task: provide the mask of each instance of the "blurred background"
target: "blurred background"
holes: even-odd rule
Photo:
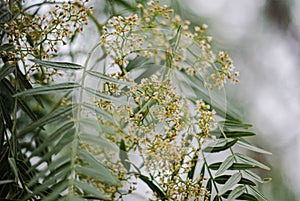
[[[212,1],[202,0],[172,0],[173,6],[178,14],[198,25],[205,23],[209,25],[208,33],[214,38],[213,43],[215,50],[226,50],[232,58],[236,67],[240,73],[240,84],[227,87],[226,91],[229,101],[233,102],[240,110],[244,117],[243,121],[254,124],[254,129],[258,134],[254,140],[255,144],[273,153],[272,156],[257,155],[258,160],[266,161],[272,167],[272,171],[261,173],[263,177],[272,177],[273,181],[263,186],[263,191],[271,201],[293,201],[300,200],[300,141],[298,136],[300,132],[299,122],[300,118],[300,19],[300,0],[251,0],[247,1],[235,0],[216,0]],[[76,44],[71,47],[79,54],[85,55],[99,37],[96,27],[92,23],[78,39]],[[105,21],[107,17],[104,4],[111,1],[91,1],[95,6],[94,12],[98,19]],[[126,7],[119,10],[126,12]],[[75,61],[81,57],[75,56]]]

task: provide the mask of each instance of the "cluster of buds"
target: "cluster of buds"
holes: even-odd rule
[[[173,200],[185,200],[190,199],[199,200],[209,193],[202,186],[201,182],[203,178],[186,178],[187,173],[191,170],[194,163],[193,158],[198,153],[209,134],[215,127],[215,112],[203,100],[199,100],[195,105],[191,104],[188,99],[178,93],[171,81],[172,72],[163,75],[155,74],[148,78],[142,78],[141,82],[129,87],[129,90],[121,92],[136,104],[136,106],[115,105],[110,102],[104,102],[100,100],[98,105],[114,116],[121,127],[113,127],[118,135],[108,138],[113,142],[118,144],[123,139],[125,145],[142,158],[145,169],[164,191],[167,197]],[[141,15],[133,14],[127,17],[113,17],[103,28],[103,33],[101,37],[101,43],[107,54],[112,60],[111,65],[119,68],[120,72],[115,78],[119,79],[127,75],[126,68],[129,60],[142,56],[160,65],[165,65],[171,72],[177,70],[184,71],[191,76],[204,77],[205,86],[209,88],[222,88],[227,79],[237,83],[238,72],[233,72],[234,67],[228,54],[223,52],[216,54],[212,51],[211,45],[212,37],[206,35],[207,24],[191,28],[191,22],[182,20],[179,16],[173,15],[174,11],[165,5],[160,5],[159,0],[151,0],[144,4],[137,4]],[[104,89],[100,92],[113,95],[119,88],[115,85]],[[197,140],[197,149],[193,146],[191,138]],[[104,119],[100,119],[103,124],[110,124]],[[107,89],[112,88],[114,93]],[[160,200],[159,195],[156,200]]]
[[[17,17],[3,25],[4,30],[7,34],[7,39],[8,43],[14,46],[14,50],[9,52],[4,53],[14,62],[22,61],[24,65],[26,73],[28,76],[28,80],[33,72],[40,71],[39,67],[35,65],[28,68],[27,59],[31,57],[42,59],[48,59],[58,52],[58,48],[62,45],[66,45],[68,40],[72,38],[76,34],[82,31],[84,25],[88,24],[88,13],[91,13],[91,8],[87,8],[88,1],[69,1],[57,3],[53,2],[45,2],[45,5],[49,3],[51,10],[46,13],[40,14],[39,13],[32,14],[31,10],[35,7],[34,4],[24,8],[20,7],[16,2],[12,8],[14,13],[18,13]],[[45,82],[52,81],[51,77],[57,74],[57,72],[52,70],[50,72],[42,70],[43,75],[40,81]]]
[[[197,103],[198,117],[198,124],[201,130],[204,135],[208,135],[209,133],[209,131],[213,130],[215,126],[215,112],[214,110],[210,110],[210,105],[206,104],[205,103],[203,100],[199,100]]]
[[[115,64],[119,66],[124,74],[128,63],[127,58],[142,56],[154,60],[154,62],[160,64],[165,62],[170,68],[176,68],[180,70],[184,69],[188,74],[193,75],[199,74],[204,78],[205,86],[209,88],[222,88],[228,79],[234,83],[238,82],[237,77],[239,72],[233,72],[234,68],[231,60],[227,53],[222,52],[215,54],[212,50],[211,45],[212,37],[206,35],[206,29],[209,27],[205,24],[199,26],[191,27],[191,22],[186,20],[182,20],[180,16],[174,15],[174,11],[166,5],[160,5],[159,0],[154,1],[150,1],[145,5],[139,4],[138,7],[142,13],[140,18],[135,14],[130,15],[128,18],[116,17],[108,21],[107,27],[105,26],[101,41],[107,52],[113,59]]]
[[[196,131],[192,131],[191,127],[199,127],[205,135],[208,135],[214,124],[214,111],[211,111],[209,106],[201,100],[196,104],[196,115],[188,116],[188,111],[192,109],[186,102],[182,96],[178,94],[175,88],[170,80],[161,80],[160,74],[154,74],[149,79],[145,78],[138,84],[129,87],[129,91],[122,91],[135,102],[136,106],[122,105],[115,104],[111,102],[98,100],[97,105],[113,116],[118,123],[114,125],[104,118],[99,119],[101,123],[110,127],[117,134],[113,135],[107,135],[107,139],[114,143],[119,144],[121,140],[124,140],[125,146],[130,148],[133,154],[143,158],[145,170],[150,174],[165,191],[166,196],[175,200],[184,200],[187,198],[194,198],[199,199],[207,193],[201,184],[201,177],[190,179],[186,178],[186,174],[190,171],[194,163],[193,156],[198,153],[197,149],[191,147],[190,136],[197,137]],[[130,181],[130,177],[126,174],[113,173],[123,181]],[[112,94],[109,87],[103,87],[102,93]],[[118,91],[120,86],[114,84],[113,91]],[[121,75],[118,73],[113,75],[117,79],[122,79]],[[202,139],[197,140],[202,144]],[[118,165],[122,166],[120,160]],[[117,165],[118,162],[112,164]]]

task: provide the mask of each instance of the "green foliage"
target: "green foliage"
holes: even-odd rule
[[[250,124],[243,123],[233,106],[223,104],[226,99],[221,90],[226,81],[237,82],[237,73],[233,71],[232,62],[227,53],[221,52],[216,55],[212,52],[210,43],[211,38],[205,34],[206,25],[193,28],[189,27],[189,22],[181,20],[170,7],[151,2],[107,1],[107,8],[113,15],[105,24],[101,24],[84,3],[78,1],[71,3],[55,3],[46,1],[38,4],[28,5],[18,1],[8,1],[7,5],[1,1],[1,33],[0,55],[2,60],[0,71],[0,198],[10,200],[120,200],[135,190],[135,181],[144,182],[152,192],[156,200],[187,200],[191,198],[214,200],[267,200],[256,188],[256,182],[266,182],[252,171],[253,167],[269,171],[269,167],[245,154],[242,150],[248,150],[264,154],[270,153],[251,144],[245,139],[255,135]],[[101,33],[101,40],[86,56],[85,65],[66,62],[51,61],[51,56],[55,56],[60,42],[64,44],[78,34],[87,20],[88,15],[95,24]],[[51,5],[55,4],[49,18],[40,16],[39,9],[44,5]],[[97,68],[89,63],[100,45],[104,53],[100,60],[96,60]],[[56,77],[65,72],[79,75],[80,79],[75,81]],[[138,13],[127,16],[115,16],[119,7]],[[224,160],[215,161],[210,159],[220,155],[224,156]],[[109,63],[114,72],[110,72],[105,63]],[[79,13],[74,16],[73,9],[78,9]],[[25,25],[17,24],[23,20]],[[96,84],[89,80],[97,80]]]

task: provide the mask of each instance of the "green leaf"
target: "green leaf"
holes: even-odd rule
[[[28,59],[33,62],[41,65],[47,67],[55,68],[55,69],[72,70],[79,70],[83,68],[82,66],[77,64],[66,62],[60,62],[48,61],[36,59]]]
[[[148,187],[156,193],[158,197],[163,199],[164,201],[165,195],[165,194],[163,190],[158,186],[155,184],[153,180],[151,180],[146,176],[139,174],[141,175],[138,175],[139,178],[148,185]]]
[[[229,141],[223,146],[211,147],[209,146],[204,148],[203,151],[204,152],[208,152],[213,153],[223,151],[228,149],[234,145],[238,140],[239,139],[235,139],[230,141]]]
[[[206,196],[207,200],[210,200],[211,195],[212,191],[212,181],[210,178],[207,182],[206,186],[206,190],[210,192],[208,196],[207,198]]]
[[[24,91],[18,93],[13,96],[13,97],[26,96],[31,96],[41,94],[46,94],[62,92],[66,92],[66,91],[75,89],[80,87],[80,84],[72,82],[68,82],[64,83],[56,84],[42,86],[30,89],[28,89]]]
[[[0,185],[11,183],[14,183],[16,181],[12,180],[1,180],[0,183]]]
[[[31,166],[29,170],[32,171],[33,169],[33,171],[40,165],[44,162],[50,163],[48,162],[51,161],[51,157],[56,155],[60,153],[65,153],[63,152],[69,153],[69,149],[68,151],[70,145],[69,145],[72,141],[73,134],[72,133],[68,133],[64,135],[63,136],[62,140],[59,141],[55,146],[55,148],[49,149],[51,150],[43,154],[41,158],[32,166]],[[52,164],[51,162],[49,166]]]
[[[137,8],[128,1],[122,0],[117,0],[116,3],[123,7],[127,10],[127,9],[133,11],[137,10],[135,9]]]
[[[113,185],[118,185],[119,183],[119,181],[117,179],[101,162],[88,152],[83,150],[79,150],[78,153],[78,155],[82,161],[86,162],[90,165],[88,167],[82,166],[75,167],[78,172],[87,176],[91,176],[93,178],[97,179],[102,182],[105,183]]]
[[[187,87],[185,88],[193,89],[194,91],[194,95],[196,95],[196,100],[197,99],[203,99],[203,100],[211,105],[212,109],[214,109],[218,115],[224,118],[229,119],[240,119],[238,114],[236,114],[236,112],[230,110],[229,111],[230,107],[225,112],[224,109],[225,109],[220,97],[216,98],[216,96],[220,93],[214,93],[214,101],[212,101],[211,94],[212,91],[207,89],[208,88],[204,87],[204,79],[198,76],[191,76],[187,74],[184,70],[179,70],[181,71],[177,71],[180,75],[178,76],[183,77],[184,80],[180,81],[186,83]],[[192,100],[195,99],[195,98],[191,98]]]
[[[82,166],[78,166],[74,169],[79,173],[82,174],[88,177],[93,177],[91,178],[96,179],[106,184],[111,185],[118,185],[119,183],[117,179],[104,167],[103,167],[100,169],[96,169],[89,167]]]
[[[8,102],[13,102],[12,96],[16,93],[16,89],[15,88],[12,84],[8,79],[5,78],[0,81],[0,82],[1,87],[3,91],[2,92],[8,95],[7,96],[6,98],[9,98]],[[20,106],[24,111],[25,112],[27,113],[26,109],[23,108],[27,106],[23,106],[25,105],[20,101],[22,100],[18,100]],[[34,97],[38,102],[42,107],[43,105],[41,101],[39,101],[39,100],[35,95]],[[27,86],[23,86],[23,87],[27,87],[32,88],[30,84],[29,85],[28,87],[27,84],[24,84]],[[19,78],[19,80],[21,83],[22,85],[22,79],[20,80]]]
[[[238,198],[237,196],[236,200],[241,200],[254,201],[258,201],[258,200],[255,196],[248,193],[244,193],[246,192],[242,193]],[[233,191],[231,190],[227,191],[224,195],[223,193],[222,197],[227,198],[228,198],[229,194]]]
[[[131,59],[126,67],[126,71],[130,72],[131,70],[135,69],[142,68],[144,64],[145,64],[150,60],[144,57],[140,56],[141,57],[137,57],[132,60]]]
[[[242,162],[247,164],[254,165],[262,169],[269,170],[271,170],[271,168],[265,165],[250,157],[242,154],[236,153],[236,155]]]
[[[206,165],[205,167],[205,165],[207,164],[203,163],[200,173],[201,179],[199,180],[199,184],[200,182],[202,186],[202,182],[204,178]]]
[[[86,102],[82,104],[83,106],[91,111],[95,112],[97,115],[103,117],[104,119],[109,121],[117,125],[117,123],[112,115],[107,112],[101,108],[95,105],[88,103],[86,103]]]
[[[217,123],[221,125],[222,127],[222,124],[224,128],[242,128],[247,129],[253,126],[250,124],[246,124],[238,121],[230,120],[226,120],[224,121],[220,121]]]
[[[259,153],[265,154],[272,155],[272,153],[257,147],[252,145],[246,141],[242,139],[237,143],[240,147],[242,147],[246,149]]]
[[[112,83],[117,84],[130,86],[135,85],[135,83],[127,81],[119,80],[115,78],[108,76],[99,72],[89,70],[85,72],[89,73],[88,74],[101,79],[101,80]]]
[[[15,159],[10,157],[9,156],[8,161],[9,163],[13,173],[14,173],[15,177],[15,181],[18,182],[19,178],[18,170]]]
[[[16,68],[16,75],[15,75],[18,80],[20,84],[20,86],[21,86],[26,89],[32,89],[32,85],[31,84],[27,79],[25,75],[21,72],[19,68]]]
[[[13,127],[13,122],[11,118],[10,112],[11,112],[4,101],[2,96],[0,96],[0,112],[2,120],[2,121],[4,120],[6,124],[6,128],[10,129],[11,131]]]
[[[232,156],[228,156],[222,163],[215,175],[216,176],[220,175],[221,174],[230,168],[234,162],[234,158]]]
[[[94,146],[99,148],[112,150],[116,148],[116,147],[112,146],[114,145],[106,139],[104,138],[100,135],[95,135],[91,133],[92,134],[87,133],[83,133],[79,136],[80,140],[81,140]]]
[[[11,73],[15,70],[15,65],[10,64],[6,63],[5,64],[4,66],[0,68],[0,81],[5,77]]]
[[[257,181],[257,182],[262,183],[267,183],[273,179],[271,178],[266,178],[262,179],[261,177],[254,173],[250,171],[246,170],[243,172],[250,178]]]
[[[14,45],[8,44],[4,44],[0,46],[0,56],[4,50],[6,52],[13,51],[14,51]]]
[[[144,64],[143,67],[144,68],[146,69],[137,77],[136,77],[134,81],[137,83],[140,83],[143,78],[149,78],[149,77],[157,72],[158,72],[164,68],[164,66],[155,64],[153,63],[149,63],[151,64]]]
[[[32,152],[29,158],[27,159],[29,159],[35,156],[39,156],[43,154],[43,150],[49,147],[53,146],[53,143],[60,140],[62,136],[64,136],[66,132],[73,128],[74,124],[73,122],[69,122],[61,126],[57,126],[58,128],[49,134],[49,137],[45,141],[32,151]]]
[[[214,201],[221,201],[221,198],[217,195],[216,194],[213,200]]]
[[[75,195],[67,195],[66,197],[58,199],[60,200],[58,201],[87,201],[87,199],[82,197],[83,196]],[[106,201],[106,199],[101,199],[101,201]],[[91,199],[93,199],[92,197]]]
[[[242,195],[237,198],[240,200],[254,201],[258,201],[258,199],[254,196],[248,193],[243,193]]]
[[[218,147],[225,146],[228,140],[223,138],[224,139],[219,139],[213,140],[214,141],[210,143],[206,146],[214,147]]]
[[[250,187],[252,191],[253,189],[253,191],[260,199],[264,201],[268,201],[268,200],[260,191],[255,188],[251,186]]]
[[[224,185],[219,192],[218,195],[222,195],[229,190],[238,183],[241,179],[241,175],[238,171],[238,173],[233,174]]]
[[[232,176],[230,175],[221,175],[223,176],[219,176],[215,178],[214,177],[214,181],[219,184],[225,184],[227,180]],[[250,180],[246,178],[241,178],[241,179],[238,183],[238,184],[242,184],[247,185],[255,186],[256,184]]]
[[[126,149],[125,141],[122,139],[120,143],[120,147],[119,156],[121,160],[121,162],[127,171],[131,170],[130,169],[130,162],[129,164],[128,160],[129,162],[128,153]]]
[[[256,166],[251,165],[247,164],[239,163],[234,163],[227,169],[230,170],[243,170],[255,168],[259,168]],[[218,162],[214,163],[210,165],[209,166],[210,169],[214,170],[218,170],[220,167],[222,163],[223,162]]]
[[[79,180],[75,180],[75,186],[76,186],[80,189],[84,191],[85,195],[87,193],[88,195],[92,195],[96,199],[108,199],[108,196],[104,194],[104,193],[99,190],[99,188],[91,184],[89,184],[85,182]]]
[[[175,51],[177,50],[180,40],[182,32],[181,30],[182,28],[180,24],[178,28],[175,36],[169,40],[169,44],[171,45],[172,49],[172,51],[176,52]]]
[[[96,96],[96,97],[101,99],[105,101],[111,102],[117,104],[121,104],[135,106],[137,105],[131,101],[128,100],[124,97],[117,97],[105,94],[97,91],[91,88],[86,87],[85,90],[89,93]]]
[[[82,119],[79,119],[78,122],[85,127],[88,127],[95,130],[98,133],[96,134],[104,135],[102,134],[116,135],[117,133],[113,127],[104,125],[95,120],[86,118]]]
[[[228,169],[231,170],[243,170],[247,169],[258,168],[257,166],[247,164],[239,163],[235,163]]]
[[[254,173],[250,171],[246,170],[243,172],[250,178],[255,180],[260,183],[264,183],[264,181],[261,177]]]
[[[36,175],[28,182],[28,187],[35,186],[42,178],[46,178],[50,179],[49,176],[52,172],[62,172],[62,174],[60,173],[56,173],[61,175],[58,175],[62,177],[64,176],[70,172],[70,153],[66,152],[68,153],[65,153],[61,156],[58,157],[50,162],[48,166],[44,170],[40,170],[38,174],[34,174]],[[32,168],[27,171],[29,172],[34,172],[37,170],[34,168]],[[62,167],[68,167],[64,169],[59,168]],[[49,181],[44,179],[44,183]],[[48,184],[45,184],[46,188]],[[50,171],[50,174],[49,173]]]
[[[76,108],[76,105],[67,105],[69,106],[65,106],[53,111],[50,113],[44,116],[38,120],[34,122],[27,127],[26,127],[22,130],[21,130],[19,134],[22,135],[23,135],[37,128],[41,127],[54,121],[58,120],[58,118],[62,116],[66,119],[68,114],[70,114],[72,111],[72,109]]]
[[[211,131],[210,134],[213,135],[221,137],[219,138],[224,138],[226,135],[226,138],[232,138],[245,137],[257,135],[253,132],[247,131],[222,131],[222,132],[219,130],[215,130],[217,131]],[[225,136],[222,134],[223,132],[225,135]]]
[[[60,196],[61,192],[62,192],[67,189],[69,182],[68,184],[68,180],[64,180],[56,184],[54,188],[52,188],[53,192],[48,195],[42,199],[44,200],[42,201],[49,201],[58,200],[56,199]]]
[[[26,101],[25,101],[21,99],[17,99],[18,103],[18,104],[21,108],[31,119],[31,120],[35,121],[39,119],[36,117],[36,113],[27,105]]]
[[[193,180],[195,172],[196,164],[197,166],[198,157],[198,153],[197,151],[194,155],[193,160],[192,158],[192,163],[190,169],[188,173],[188,178],[192,180]]]
[[[245,187],[243,186],[238,186],[232,190],[229,195],[227,199],[227,201],[232,201],[237,200],[235,199],[242,195],[245,189]]]

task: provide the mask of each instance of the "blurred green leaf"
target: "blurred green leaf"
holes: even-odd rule
[[[9,156],[8,161],[13,172],[15,177],[15,182],[18,182],[19,178],[19,175],[17,165],[15,159],[11,157],[10,158]]]
[[[2,44],[0,47],[0,56],[3,51],[7,52],[15,50],[14,49],[14,45],[6,43],[7,44]]]
[[[16,181],[12,180],[1,180],[0,183],[0,185],[11,183],[14,183]]]
[[[84,68],[80,65],[72,63],[66,62],[60,62],[48,61],[36,59],[29,59],[29,60],[42,66],[49,67],[57,69],[70,70],[79,70]]]
[[[37,128],[42,127],[45,125],[57,120],[59,119],[57,118],[62,116],[66,119],[67,119],[67,115],[71,113],[73,108],[74,109],[78,106],[74,105],[67,105],[69,106],[65,106],[53,111],[50,113],[44,116],[38,120],[34,122],[28,126],[21,130],[19,134],[22,135],[27,133]]]
[[[137,83],[140,83],[143,78],[149,78],[149,77],[157,72],[159,72],[165,68],[163,65],[159,65],[152,63],[147,64],[149,63],[142,65],[142,69],[145,70],[138,76],[133,80]]]
[[[99,107],[96,105],[85,102],[86,103],[81,104],[86,108],[88,109],[92,112],[94,112],[98,115],[96,116],[99,116],[105,119],[106,120],[110,121],[112,123],[117,124],[117,123],[112,115],[107,112],[100,107]]]
[[[116,148],[109,142],[108,141],[108,140],[104,138],[99,135],[95,135],[86,133],[82,133],[84,134],[81,134],[80,139],[82,141],[90,144],[96,147],[100,147],[99,148],[112,150]]]
[[[31,155],[27,158],[30,159],[36,156],[40,156],[40,154],[44,155],[43,150],[47,148],[51,147],[52,143],[56,142],[61,140],[61,136],[63,136],[66,132],[71,130],[73,128],[74,124],[73,122],[66,122],[68,123],[61,125],[63,126],[57,126],[54,131],[50,133],[48,138],[31,152]]]
[[[88,151],[82,150],[78,150],[78,155],[82,161],[86,162],[90,165],[88,166],[89,167],[81,166],[76,167],[76,171],[77,170],[82,174],[83,174],[87,176],[91,176],[92,178],[99,179],[99,181],[109,184],[113,185],[117,185],[119,184],[118,180],[103,164],[90,153]]]
[[[104,193],[100,191],[98,187],[95,186],[79,180],[75,180],[75,186],[77,186],[77,187],[85,192],[85,194],[91,195],[95,198],[93,199],[99,199],[101,200],[106,199],[104,200],[108,199],[108,196],[104,194]]]
[[[188,173],[188,176],[187,177],[192,180],[193,180],[193,179],[195,172],[196,167],[198,159],[198,152],[196,152],[193,157],[192,162],[190,169]]]
[[[220,121],[217,123],[221,125],[225,128],[223,129],[228,128],[242,128],[247,129],[253,126],[250,124],[246,124],[239,121],[230,120],[226,120],[224,121]]]
[[[129,72],[133,70],[133,69],[137,69],[145,67],[143,65],[147,63],[149,63],[149,59],[141,56],[139,57],[137,57],[129,61],[128,65],[126,66],[126,70]]]
[[[119,156],[121,160],[121,162],[124,166],[127,171],[131,170],[130,169],[130,163],[127,161],[129,161],[128,154],[126,148],[125,141],[122,139],[120,143],[120,147]]]
[[[85,72],[89,73],[88,74],[100,79],[100,80],[108,82],[115,84],[117,84],[129,86],[135,85],[135,83],[127,81],[121,80],[119,80],[113,77],[108,76],[99,72],[89,70]]]
[[[134,106],[137,104],[135,104],[131,101],[128,100],[124,97],[116,97],[99,92],[87,87],[84,89],[89,93],[97,97],[98,98],[102,99],[100,100],[111,102],[117,104],[121,104]]]
[[[7,129],[12,130],[13,126],[13,120],[11,119],[10,112],[11,112],[9,107],[7,107],[7,105],[4,101],[3,97],[1,95],[0,97],[0,115],[1,119],[5,121],[7,128]]]
[[[97,180],[109,185],[118,185],[119,183],[117,179],[113,176],[111,172],[109,172],[106,168],[102,166],[101,169],[95,169],[92,167],[81,166],[77,166],[75,169],[77,172],[88,177],[93,177],[91,178],[97,179]]]
[[[3,65],[0,69],[0,81],[5,77],[11,73],[15,70],[15,65],[10,64],[6,63],[5,62],[4,67]]]
[[[52,192],[45,197],[44,196],[43,201],[48,201],[59,200],[56,198],[59,198],[61,193],[62,192],[67,189],[68,185],[68,180],[63,180],[63,181],[56,183],[52,188]]]
[[[30,96],[42,94],[48,94],[53,93],[66,92],[66,91],[75,89],[81,86],[77,83],[71,82],[67,82],[65,83],[56,84],[41,86],[42,87],[37,87],[20,92],[14,95],[13,97],[26,96]]]

